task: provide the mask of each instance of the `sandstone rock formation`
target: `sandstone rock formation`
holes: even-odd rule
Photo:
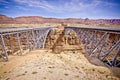
[[[60,26],[56,26],[54,30],[54,34],[49,33],[47,37],[47,40],[45,45],[47,49],[53,49],[51,50],[55,53],[60,53],[60,52],[65,50],[68,49],[66,50],[71,49],[73,50],[80,49],[80,47],[77,47],[80,45],[80,41],[78,37],[74,31],[72,31],[68,34],[65,33],[65,27],[68,26],[64,24]]]

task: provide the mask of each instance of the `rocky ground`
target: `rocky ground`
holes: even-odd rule
[[[120,69],[118,68],[109,68],[104,66],[103,63],[102,63],[94,57],[93,58],[87,57],[87,55],[83,49],[82,45],[83,44],[79,45],[80,44],[77,39],[77,38],[73,32],[73,36],[71,35],[69,36],[74,38],[70,41],[66,39],[65,38],[63,34],[64,32],[64,27],[57,27],[56,29],[56,33],[54,36],[56,38],[51,38],[52,36],[49,36],[47,39],[46,45],[47,49],[32,50],[27,54],[20,56],[15,55],[17,56],[10,55],[9,57],[9,61],[7,62],[0,61],[0,80],[120,80]],[[92,63],[88,62],[91,61]],[[68,43],[71,42],[73,43]],[[91,64],[94,63],[96,64]],[[52,39],[52,41],[50,40]],[[52,44],[53,42],[53,46]],[[52,43],[49,43],[50,42]],[[73,44],[74,43],[76,44]]]
[[[0,80],[120,80],[120,78],[114,76],[110,69],[107,68],[102,66],[97,66],[90,63],[84,55],[82,51],[63,51],[58,54],[55,54],[53,53],[49,50],[33,50],[35,51],[31,51],[30,53],[23,56],[10,56],[10,61],[8,62],[0,62]]]

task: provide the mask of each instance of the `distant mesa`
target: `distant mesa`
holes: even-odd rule
[[[51,23],[69,23],[73,24],[71,23],[78,24],[120,24],[120,19],[91,19],[85,18],[87,19],[77,18],[67,18],[63,19],[55,18],[47,18],[39,16],[24,16],[13,18],[0,14],[0,24],[19,24],[17,23],[22,24],[36,24]]]

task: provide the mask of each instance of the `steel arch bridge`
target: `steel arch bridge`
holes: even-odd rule
[[[74,31],[77,35],[80,41],[84,46],[84,48],[86,52],[89,56],[93,56],[98,58],[100,60],[106,64],[110,66],[120,67],[120,28],[116,28],[98,27],[65,27],[65,31],[64,34],[67,35],[72,31]],[[48,35],[49,32],[54,32],[54,27],[46,27],[42,28],[28,28],[5,30],[7,31],[1,30],[0,35],[0,50],[1,48],[0,57],[1,57],[7,61],[8,61],[8,54],[7,49],[8,49],[13,53],[11,54],[17,53],[18,55],[22,55],[22,53],[26,50],[40,49],[45,48],[46,39]],[[18,46],[16,47],[12,46],[14,45]]]
[[[15,29],[5,30],[1,31],[0,36],[0,46],[1,50],[0,55],[4,60],[8,61],[8,54],[7,50],[9,49],[12,53],[13,55],[15,54],[22,55],[23,52],[27,50],[39,49],[44,48],[45,48],[45,46],[46,38],[49,32],[54,30],[53,29],[52,27],[47,27],[45,28],[28,28],[30,29],[25,28],[19,29]]]

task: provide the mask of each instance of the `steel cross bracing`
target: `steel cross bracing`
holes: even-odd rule
[[[119,30],[117,29],[113,30],[115,29],[112,30],[106,29],[89,28],[79,27],[80,28],[76,27],[67,27],[65,31],[66,31],[65,34],[69,34],[71,30],[74,30],[78,36],[80,40],[80,41],[84,46],[85,51],[87,52],[89,56],[91,56],[96,57],[107,65],[111,66],[115,66],[120,67],[120,28]]]
[[[14,30],[10,30],[10,33],[9,30],[0,33],[0,57],[7,61],[8,61],[8,53],[10,53],[14,55],[15,54],[22,55],[23,52],[27,50],[37,49],[44,48],[45,46],[46,38],[49,32],[54,30],[53,29],[52,27],[47,27],[43,28],[37,28],[23,29],[24,30],[20,29]]]

